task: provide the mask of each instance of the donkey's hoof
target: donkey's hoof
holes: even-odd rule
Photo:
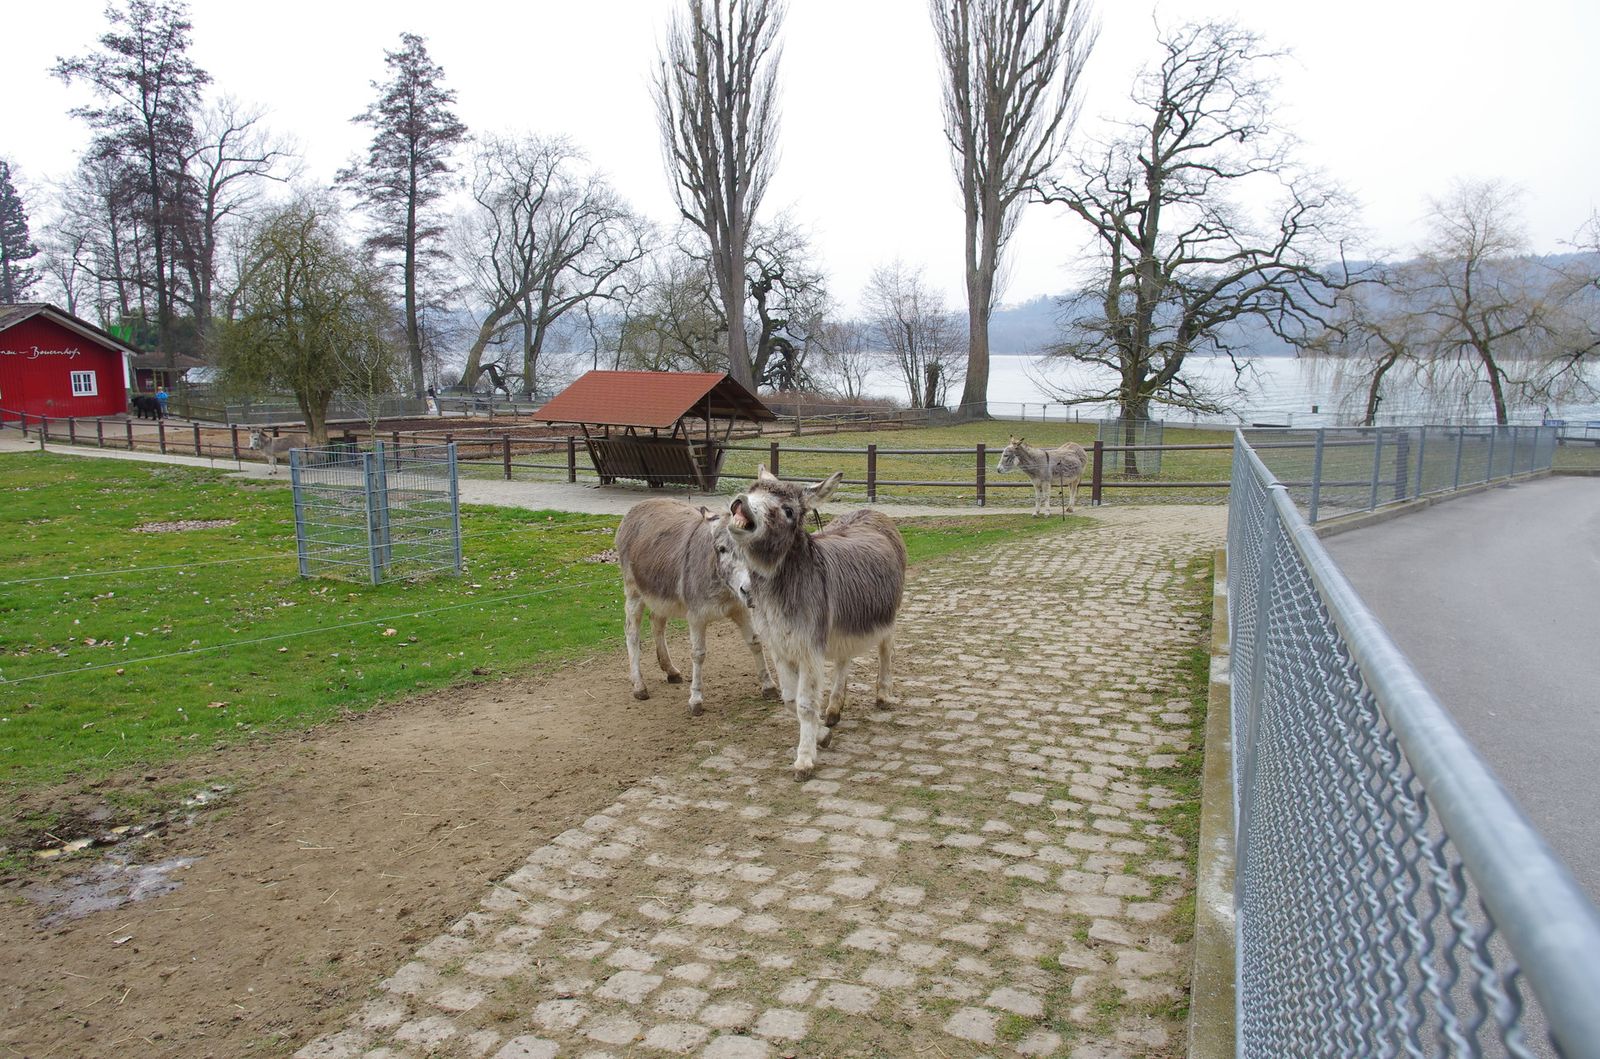
[[[814,771],[814,767],[803,768],[796,766],[793,770],[793,777],[796,782],[805,782],[812,778]]]
[[[678,684],[682,683],[684,678],[681,673],[671,672],[666,675],[666,679],[669,684]]]
[[[829,747],[834,733],[832,728],[826,728],[819,734],[817,742],[818,747],[825,749]]]
[[[781,701],[782,697],[780,689],[775,686],[763,687],[761,693],[761,697],[766,700],[773,701]]]
[[[830,730],[838,724],[842,718],[842,710],[838,709],[830,709],[824,713],[823,720],[824,725]]]
[[[898,700],[892,697],[880,696],[875,699],[875,705],[880,708],[885,709],[889,709],[898,705]]]
[[[700,717],[704,711],[703,701],[691,701],[689,704],[689,713],[691,717]]]
[[[642,687],[634,690],[632,694],[635,699],[640,700],[646,700],[650,698],[650,694],[647,689]]]

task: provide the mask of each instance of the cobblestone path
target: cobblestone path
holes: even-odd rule
[[[637,1055],[766,1056],[1181,1056],[1193,853],[1162,822],[1175,803],[1160,777],[1188,744],[1191,718],[1181,667],[1201,635],[1202,559],[1222,540],[1222,511],[1118,510],[1095,527],[942,560],[916,571],[903,615],[896,708],[851,706],[814,780],[798,785],[789,778],[796,723],[779,712],[703,744],[704,757],[686,774],[654,777],[535,851],[466,915],[386,979],[344,1027],[302,1048],[301,1059],[446,1055],[525,1059]],[[858,670],[851,702],[865,702],[869,673]]]

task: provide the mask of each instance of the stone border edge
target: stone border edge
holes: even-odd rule
[[[1231,700],[1226,551],[1215,552],[1209,679],[1196,888],[1187,1056],[1191,1059],[1231,1059],[1235,1056],[1236,1026],[1235,840],[1233,810]]]

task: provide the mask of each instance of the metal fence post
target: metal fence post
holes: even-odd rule
[[[1488,434],[1488,449],[1484,482],[1488,482],[1493,479],[1495,446],[1499,426],[1490,426]]]
[[[448,466],[453,545],[454,568],[458,575],[463,569],[462,541],[459,508],[459,495],[457,450],[455,444],[448,444]]]
[[[509,481],[512,477],[511,458],[511,439],[509,433],[502,434],[502,450],[504,474],[504,478]]]
[[[1375,434],[1375,445],[1369,503],[1368,511],[1375,510],[1378,504],[1378,496],[1383,444],[1383,428],[1377,428]]]
[[[1091,506],[1100,506],[1102,501],[1104,473],[1104,442],[1098,439],[1094,443],[1092,453]]]
[[[1461,482],[1461,471],[1463,454],[1465,431],[1465,427],[1457,427],[1457,441],[1454,464],[1453,490],[1459,489]]]
[[[1324,428],[1318,428],[1316,432],[1310,495],[1308,513],[1308,521],[1313,525],[1317,523],[1320,501],[1326,432]]]
[[[976,475],[975,479],[976,501],[979,507],[986,507],[986,445],[980,442],[976,446]]]
[[[569,484],[575,484],[577,479],[577,466],[575,437],[568,435],[567,440],[567,480]]]
[[[1395,457],[1395,490],[1394,499],[1398,501],[1407,499],[1409,495],[1409,480],[1411,442],[1409,428],[1398,427]]]
[[[302,578],[310,576],[307,534],[305,520],[304,503],[299,451],[291,449],[290,454],[290,473],[296,534],[296,542],[299,573]]]
[[[876,501],[877,476],[877,444],[869,444],[867,448],[867,463],[866,482],[867,494],[869,503]]]
[[[1519,434],[1519,428],[1515,426],[1509,427],[1511,438],[1511,451],[1508,466],[1508,477],[1514,476],[1517,472],[1517,461]]]
[[[383,577],[382,549],[383,545],[382,513],[386,507],[385,498],[381,497],[378,475],[384,472],[385,464],[383,448],[379,442],[372,452],[362,454],[362,464],[367,530],[369,577],[373,585],[381,585]]]
[[[1416,483],[1414,497],[1419,498],[1424,494],[1424,466],[1426,435],[1426,424],[1419,426],[1417,450]]]

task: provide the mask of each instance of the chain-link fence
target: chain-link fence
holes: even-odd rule
[[[1241,435],[1236,436],[1229,528],[1229,579],[1236,844],[1238,1054],[1242,1057],[1500,1055],[1600,1056],[1600,915],[1525,819],[1335,566],[1289,495]]]
[[[427,446],[388,446],[376,441],[367,452],[352,445],[293,449],[290,455],[298,558],[301,575],[358,578],[375,584],[461,570],[461,542],[456,451],[454,444]]]
[[[1250,443],[1313,523],[1357,511],[1370,511],[1387,504],[1455,490],[1467,486],[1550,469],[1557,443],[1557,429],[1549,427],[1408,426],[1404,427],[1293,429],[1247,429]]]
[[[1160,446],[1164,445],[1165,424],[1159,420],[1131,420],[1119,418],[1108,418],[1097,420],[1097,440],[1109,447],[1105,454],[1106,469],[1113,473],[1141,475],[1160,475],[1162,462]],[[1142,451],[1127,447],[1151,447]]]

